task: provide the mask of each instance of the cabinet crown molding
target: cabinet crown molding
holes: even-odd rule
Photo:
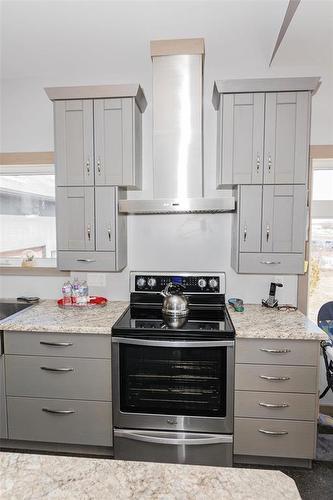
[[[134,98],[141,112],[143,113],[148,105],[142,88],[139,84],[113,84],[111,85],[102,85],[80,86],[58,87],[48,87],[44,89],[47,95],[51,101],[79,99],[94,99],[123,98],[130,97]]]
[[[245,79],[222,80],[218,80],[214,82],[212,102],[215,109],[219,109],[220,94],[239,93],[273,92],[286,92],[309,91],[315,94],[321,83],[320,77],[316,76],[314,77],[275,78]]]

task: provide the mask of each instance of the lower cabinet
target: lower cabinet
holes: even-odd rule
[[[112,446],[112,411],[111,402],[80,401],[76,400],[11,397],[7,397],[8,411],[8,439],[22,440],[100,446]]]
[[[298,340],[236,339],[234,445],[235,462],[258,463],[258,457],[264,458],[266,464],[271,459],[279,459],[282,464],[284,459],[299,461],[310,461],[315,458],[318,408],[318,372],[320,343],[316,341]]]
[[[107,448],[113,446],[112,419],[111,366],[111,336],[105,335],[37,333],[29,332],[4,332],[6,389],[5,400],[7,407],[7,417],[5,421],[9,432],[2,436],[14,441],[29,441],[40,444],[41,449],[47,449],[47,443],[61,445],[78,445]]]

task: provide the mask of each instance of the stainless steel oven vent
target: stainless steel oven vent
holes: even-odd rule
[[[120,211],[130,213],[186,213],[219,212],[232,211],[235,207],[234,197],[214,198],[203,198],[203,151],[202,114],[204,39],[188,39],[186,40],[164,40],[151,42],[151,53],[153,69],[153,199],[147,200],[120,200]]]

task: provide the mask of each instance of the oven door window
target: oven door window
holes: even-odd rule
[[[152,347],[123,344],[120,347],[120,408],[122,412],[195,416],[213,416],[224,417],[226,413],[226,400],[227,386],[226,382],[227,364],[227,347],[189,348]]]

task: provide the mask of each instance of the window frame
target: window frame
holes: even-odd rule
[[[34,152],[4,153],[0,153],[0,175],[7,175],[11,174],[16,175],[22,175],[26,174],[30,175],[43,173],[44,174],[54,174],[54,152],[50,151],[45,152]],[[0,265],[0,275],[38,276],[69,276],[70,272],[57,270],[56,261],[54,266],[41,266],[35,265],[31,267],[13,266],[15,265],[7,266]]]
[[[297,304],[298,308],[303,314],[307,315],[308,309],[309,277],[310,242],[311,234],[311,222],[312,218],[324,218],[320,216],[320,214],[329,213],[326,208],[330,209],[333,205],[333,202],[325,200],[316,200],[312,201],[312,189],[313,171],[315,167],[315,160],[333,160],[333,145],[310,145],[309,164],[309,181],[308,202],[309,210],[308,219],[307,240],[305,246],[305,266],[306,272],[302,275],[298,275],[298,283]],[[323,169],[323,167],[318,167],[318,169]]]

